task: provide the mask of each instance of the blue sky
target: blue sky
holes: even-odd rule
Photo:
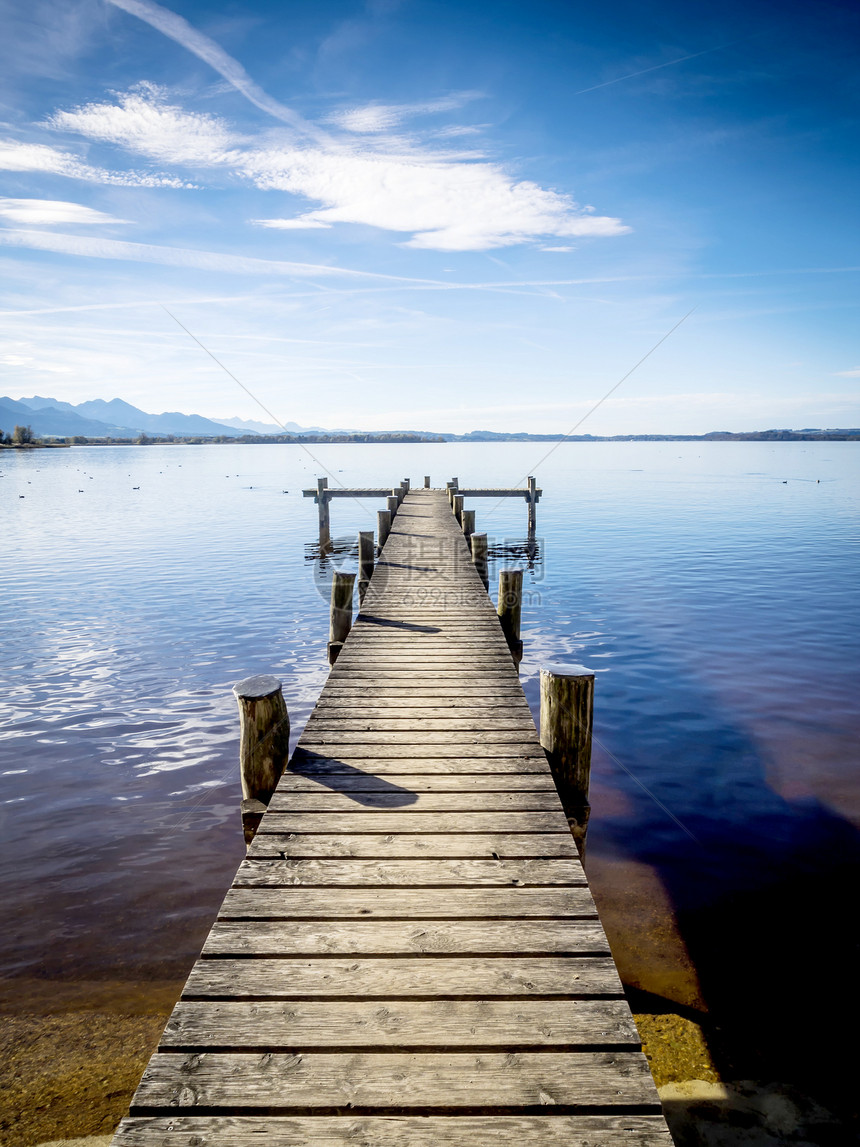
[[[159,4],[147,0],[3,0],[0,63],[0,370],[0,393],[78,401],[119,396],[144,408],[266,420],[262,411],[165,312],[165,307],[282,421],[367,428],[553,430],[610,433],[860,425],[858,122],[860,14],[842,3],[609,4],[399,0]],[[587,412],[671,330],[665,340],[593,414]]]

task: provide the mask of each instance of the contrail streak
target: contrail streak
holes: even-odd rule
[[[633,78],[708,54],[719,51],[731,46],[740,41],[733,41],[728,43],[720,45],[681,57],[631,73],[577,91],[571,94],[576,95],[588,93]]]
[[[304,135],[319,140],[327,139],[325,134],[294,111],[271,97],[250,77],[241,64],[227,53],[213,40],[193,27],[187,20],[152,0],[107,0],[113,5],[145,22],[201,59],[221,75],[242,95],[261,110],[286,123]]]

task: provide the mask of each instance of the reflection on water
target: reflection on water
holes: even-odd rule
[[[593,811],[589,834],[590,876],[626,982],[646,997],[745,1023],[750,1045],[784,1067],[832,1041],[833,1008],[812,1009],[803,1041],[791,1037],[797,1017],[785,1003],[804,984],[846,973],[845,880],[857,855],[858,785],[852,768],[859,725],[855,704],[858,619],[853,593],[857,543],[858,448],[855,443],[588,443],[559,447],[539,473],[538,539],[525,538],[522,502],[475,502],[478,530],[488,533],[491,589],[502,565],[525,568],[521,680],[536,713],[540,663],[570,659],[597,672]],[[156,447],[6,453],[0,459],[4,552],[2,832],[0,953],[6,975],[112,979],[181,975],[195,955],[242,854],[234,682],[258,672],[281,676],[296,738],[325,679],[331,568],[357,565],[357,531],[376,528],[376,501],[339,499],[331,503],[333,546],[320,554],[314,508],[300,493],[316,476],[301,448],[272,446]],[[385,485],[408,471],[477,486],[507,486],[534,467],[534,450],[514,444],[316,446],[317,453],[347,486]]]

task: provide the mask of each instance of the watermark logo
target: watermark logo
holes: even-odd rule
[[[386,557],[374,552],[373,595],[377,597],[396,584],[404,607],[474,608],[481,600],[481,590],[464,584],[459,574],[473,565],[469,548],[450,539],[412,536],[406,544],[388,552]],[[540,593],[533,587],[545,578],[545,542],[541,537],[488,538],[487,555],[490,589],[496,583],[499,569],[522,568],[528,577],[528,586],[523,589],[522,605],[530,607],[541,605]],[[359,580],[359,545],[356,535],[342,535],[332,539],[324,548],[317,542],[305,544],[305,561],[311,572],[315,588],[323,601],[330,601],[332,579],[335,571],[355,572],[357,587]]]

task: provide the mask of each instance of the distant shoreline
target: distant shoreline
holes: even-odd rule
[[[510,434],[426,435],[390,433],[275,435],[256,435],[201,437],[184,437],[178,436],[148,437],[143,442],[138,439],[105,437],[91,438],[81,436],[43,439],[22,444],[1,443],[0,450],[16,450],[84,446],[227,445],[383,444],[411,445],[416,444],[527,442],[613,443],[624,442],[692,442],[701,443],[735,441],[769,442],[774,441],[807,442],[860,441],[860,429],[817,431],[774,430],[746,432],[712,432],[704,435],[652,434],[599,436],[589,435],[570,435]]]

